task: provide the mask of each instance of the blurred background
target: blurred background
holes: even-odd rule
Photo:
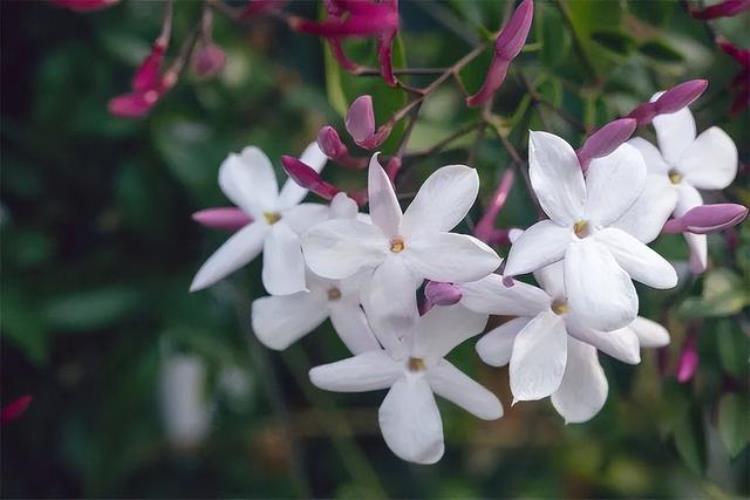
[[[239,25],[218,14],[213,39],[226,51],[226,66],[215,78],[200,78],[188,71],[146,119],[116,119],[106,111],[109,98],[128,91],[132,74],[159,32],[164,4],[154,1],[123,0],[111,8],[82,15],[38,0],[0,2],[2,102],[0,214],[2,250],[0,382],[3,406],[26,394],[34,398],[24,415],[0,428],[2,497],[554,497],[729,497],[750,495],[748,398],[750,234],[747,224],[710,238],[710,271],[669,292],[641,290],[642,314],[667,325],[673,344],[660,353],[644,351],[641,365],[628,366],[601,355],[610,386],[609,400],[600,414],[587,424],[566,426],[547,401],[511,405],[506,371],[481,364],[470,340],[450,355],[452,360],[500,396],[507,411],[503,419],[483,422],[440,400],[446,436],[446,456],[433,467],[403,463],[388,450],[378,432],[377,412],[383,393],[333,394],[313,388],[306,377],[309,367],[343,358],[347,353],[328,323],[282,354],[261,347],[249,328],[250,301],[265,294],[260,283],[260,259],[207,292],[187,293],[194,272],[227,235],[198,227],[189,216],[198,209],[229,204],[216,185],[217,169],[228,152],[258,144],[277,163],[281,154],[299,154],[326,122],[343,131],[341,111],[360,93],[373,94],[379,123],[407,100],[404,92],[388,89],[377,76],[355,78],[338,70],[318,38],[292,33],[275,18],[259,16]],[[678,1],[538,0],[532,35],[492,107],[500,129],[525,156],[528,129],[545,129],[578,144],[584,135],[563,114],[590,127],[622,115],[659,90],[691,78],[708,78],[709,90],[693,107],[699,131],[715,124],[725,129],[739,145],[741,168],[734,186],[707,199],[750,204],[747,168],[750,128],[746,111],[728,113],[736,94],[729,85],[742,68],[716,47],[706,26],[740,46],[749,46],[748,14],[707,23],[690,18]],[[501,24],[510,6],[501,1],[401,1],[402,28],[395,55],[397,65],[448,67]],[[437,166],[471,159],[482,175],[481,199],[486,201],[511,160],[495,135],[476,140],[470,134],[431,158],[415,154],[401,190],[409,193]],[[460,88],[449,82],[427,100],[409,146],[412,153],[423,151],[480,116],[465,108]],[[519,181],[498,224],[525,227],[535,220],[533,206]],[[692,380],[679,384],[673,373],[688,331],[696,332],[700,364]],[[172,56],[200,17],[200,1],[176,1]],[[660,238],[657,247],[685,270],[686,248],[679,235]],[[489,51],[460,74],[469,92],[479,87],[490,57]],[[353,188],[364,186],[363,174],[329,167],[326,177]],[[375,63],[374,44],[366,40],[347,43],[353,59]],[[290,2],[289,10],[312,19],[320,14],[318,2]],[[432,77],[407,78],[412,85],[427,85]],[[397,128],[383,150],[393,148],[402,129]]]

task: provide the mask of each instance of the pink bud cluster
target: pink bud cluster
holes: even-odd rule
[[[639,126],[649,125],[655,116],[662,114],[672,113],[688,106],[704,93],[708,85],[708,80],[697,79],[684,82],[666,91],[658,98],[651,102],[644,103],[638,106],[627,115],[628,118],[634,118]]]

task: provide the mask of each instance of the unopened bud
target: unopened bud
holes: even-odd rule
[[[428,281],[424,290],[424,294],[426,299],[430,305],[446,306],[458,303],[462,297],[462,289],[457,285],[451,283]]]
[[[253,221],[253,219],[238,208],[232,207],[219,207],[206,209],[196,212],[192,216],[193,220],[204,226],[215,229],[234,231],[240,229]]]
[[[656,113],[661,114],[672,113],[688,106],[701,96],[708,86],[708,80],[697,79],[684,82],[673,87],[663,93],[654,103]]]
[[[226,62],[226,56],[222,48],[213,43],[207,43],[198,48],[192,56],[191,64],[193,72],[200,77],[208,78],[216,75],[222,71]]]
[[[698,234],[705,234],[720,231],[735,226],[744,220],[748,214],[748,209],[742,205],[729,203],[725,204],[701,205],[691,209],[680,217],[669,220],[664,227],[663,232],[672,234],[677,233],[688,232]]]
[[[337,159],[348,155],[348,148],[343,144],[337,131],[331,125],[326,125],[320,129],[317,139],[317,144],[326,156],[331,159]]]
[[[695,334],[689,334],[684,343],[679,357],[676,374],[678,382],[683,383],[689,382],[694,376],[697,370],[699,363],[699,355],[697,349],[697,340]]]
[[[354,140],[358,144],[371,138],[375,132],[375,118],[372,97],[368,95],[364,95],[357,98],[351,105],[348,111],[345,121],[345,125],[347,130]]]
[[[289,176],[300,186],[318,195],[327,200],[332,200],[335,195],[341,191],[338,188],[323,180],[319,173],[312,168],[295,157],[284,155],[282,158],[282,165]]]
[[[609,155],[631,137],[637,126],[636,120],[632,118],[623,118],[611,122],[605,125],[591,135],[577,152],[580,165],[585,173],[591,160]]]

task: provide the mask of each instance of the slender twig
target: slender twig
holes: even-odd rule
[[[428,67],[413,67],[411,68],[404,68],[394,69],[393,73],[397,75],[438,75],[443,73],[449,68],[441,67],[430,68]],[[381,76],[381,73],[379,69],[367,67],[361,67],[352,73],[358,76]]]

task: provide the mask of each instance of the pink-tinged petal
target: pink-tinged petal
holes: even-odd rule
[[[684,341],[678,362],[677,371],[677,380],[681,383],[687,383],[693,378],[697,370],[700,361],[697,349],[697,339],[695,334],[690,334]]]
[[[348,148],[343,144],[337,131],[331,125],[326,125],[320,129],[317,139],[317,144],[322,151],[328,158],[335,159],[347,156],[349,153]]]
[[[630,364],[637,364],[641,362],[640,353],[640,344],[637,336],[630,326],[610,331],[602,331],[582,326],[578,320],[576,313],[574,312],[572,317],[566,322],[568,327],[568,333],[577,339],[593,346],[597,349],[623,362]]]
[[[545,213],[554,221],[562,225],[571,225],[581,218],[586,197],[586,188],[584,179],[576,153],[570,145],[558,136],[545,132],[537,132],[531,131],[529,145],[529,173],[532,186]]]
[[[240,209],[233,207],[218,207],[201,210],[192,214],[192,219],[202,225],[209,228],[222,230],[235,231],[240,229],[253,221],[252,217],[246,214]]]
[[[453,165],[440,168],[427,178],[420,188],[416,196],[404,213],[402,228],[403,235],[407,236],[423,232],[450,231],[465,218],[475,201],[479,190],[479,178],[475,169],[461,165]]]
[[[641,348],[656,348],[663,347],[669,344],[670,338],[668,330],[661,325],[653,321],[639,316],[627,327],[636,334]]]
[[[510,60],[518,56],[522,49],[525,43],[532,23],[534,11],[534,4],[532,0],[523,0],[513,13],[508,23],[501,32],[495,42],[495,50],[503,59]]]
[[[623,144],[612,153],[604,157],[594,159],[590,164],[586,177],[587,199],[585,205],[585,219],[596,225],[607,225],[621,217],[633,204],[644,191],[647,172],[643,158],[639,151],[629,144]]]
[[[379,409],[379,423],[384,440],[390,449],[400,458],[407,461],[422,464],[436,463],[442,456],[444,452],[443,434],[441,417],[429,384],[423,376],[407,376],[399,378],[391,388]]]
[[[336,332],[348,349],[355,355],[370,351],[381,350],[380,346],[370,327],[366,317],[358,302],[340,299],[331,301],[329,305],[330,309],[330,318]]]
[[[647,175],[644,189],[641,194],[625,213],[610,225],[610,227],[620,229],[628,233],[644,243],[649,243],[656,239],[670,216],[676,208],[678,195],[676,187],[670,182],[666,176],[658,174]]]
[[[160,97],[159,91],[154,90],[150,90],[145,92],[134,92],[114,97],[108,103],[108,112],[114,116],[122,118],[144,118],[158,101]]]
[[[610,331],[627,326],[635,319],[638,309],[638,297],[630,277],[618,264],[608,248],[592,238],[586,238],[570,243],[565,256],[565,282],[569,306],[586,326],[603,331]]]
[[[541,399],[550,395],[559,388],[565,370],[567,358],[567,336],[564,323],[561,317],[551,312],[543,312],[535,317],[519,332],[514,341],[509,370],[511,390],[514,398],[514,402]]]
[[[581,167],[586,170],[589,164],[592,159],[606,156],[613,152],[621,145],[631,137],[637,126],[637,122],[631,118],[623,118],[611,122],[603,126],[589,137],[577,153]]]
[[[419,319],[412,334],[414,343],[411,353],[416,357],[426,359],[429,367],[430,362],[444,357],[452,350],[466,340],[482,332],[486,326],[488,315],[474,312],[459,304],[450,306],[433,308]]]
[[[634,147],[642,154],[649,174],[659,174],[666,175],[671,168],[664,160],[661,153],[658,148],[646,140],[640,137],[635,137],[626,142]]]
[[[383,169],[378,160],[378,155],[377,153],[371,158],[368,175],[368,188],[370,215],[374,224],[380,228],[385,236],[389,238],[400,236],[399,232],[401,227],[402,213],[394,190],[390,180]]]
[[[737,225],[747,217],[748,211],[747,207],[737,204],[728,203],[724,204],[701,205],[688,210],[683,216],[673,220],[679,224],[679,230],[674,232],[682,232],[686,231],[697,234],[705,234],[713,232],[717,232]]]
[[[280,208],[289,207],[296,205],[304,199],[308,192],[304,187],[294,180],[289,179],[285,182],[279,194],[278,204]],[[327,164],[328,159],[315,141],[306,147],[299,159],[299,162],[310,168],[314,173],[319,174]]]
[[[605,403],[608,393],[608,383],[603,370],[599,362],[596,348],[568,337],[568,358],[564,376],[559,388],[551,395],[551,401],[556,411],[565,419],[565,423],[580,423],[588,421],[598,413]]]
[[[652,101],[647,103],[643,103],[639,105],[630,112],[626,117],[629,118],[635,119],[639,126],[644,126],[651,123],[656,114],[655,104]]]
[[[99,10],[113,6],[119,2],[119,0],[48,0],[54,5],[65,8],[75,12],[81,12],[81,13]]]
[[[149,90],[154,90],[159,88],[161,80],[161,68],[164,58],[166,50],[166,41],[162,41],[160,38],[153,45],[151,51],[141,63],[135,73],[131,84],[134,91],[139,92],[145,92]]]
[[[375,118],[372,97],[368,95],[364,95],[357,98],[351,105],[346,115],[345,124],[347,130],[356,143],[361,143],[375,134]]]
[[[346,71],[353,73],[359,70],[362,67],[348,58],[342,46],[342,38],[338,37],[328,37],[327,39],[333,56],[340,66]]]
[[[435,233],[431,234],[421,234],[408,240],[403,254],[412,269],[423,278],[435,281],[454,282],[461,283],[475,281],[484,277],[495,271],[500,265],[502,261],[492,249],[474,237],[466,235],[453,233]]]
[[[531,319],[530,317],[520,317],[511,320],[492,330],[482,337],[476,344],[476,350],[482,361],[492,366],[505,366],[510,362],[513,346],[517,335],[524,329]]]
[[[506,77],[511,61],[503,59],[496,54],[494,54],[484,80],[481,86],[476,93],[466,98],[466,105],[473,107],[479,106],[490,100],[494,94],[502,85]]]
[[[209,78],[218,75],[224,68],[226,64],[226,55],[223,49],[214,43],[207,43],[198,47],[193,54],[191,61],[191,68],[196,75],[203,78]]]
[[[516,280],[509,287],[502,275],[492,274],[480,280],[462,284],[461,288],[463,292],[461,304],[474,311],[487,314],[502,315],[534,316],[540,312],[549,309],[551,302],[550,297],[542,290],[534,286]]]
[[[687,148],[694,142],[696,135],[696,128],[693,116],[689,109],[685,107],[675,112],[657,115],[653,120],[653,123],[657,136],[659,147],[666,162],[671,165],[679,168],[679,162]]]
[[[309,190],[326,200],[332,200],[334,196],[340,192],[337,187],[323,180],[319,173],[315,171],[312,167],[293,157],[284,155],[281,159],[285,170],[291,179],[299,189],[295,191],[294,196],[286,196],[294,199],[303,198]],[[290,188],[287,192],[291,191],[291,185],[285,186]]]
[[[700,97],[708,87],[708,80],[697,79],[684,82],[673,87],[663,93],[654,102],[656,114],[673,113],[687,107]]]
[[[277,350],[284,350],[305,335],[317,328],[328,316],[327,298],[320,293],[300,292],[291,295],[263,297],[253,301],[251,318],[253,330],[257,337],[266,347]]]
[[[707,248],[707,236],[703,234],[696,234],[685,232],[683,235],[688,245],[690,255],[689,258],[689,264],[691,272],[695,274],[702,274],[707,268],[707,261],[708,257]]]
[[[426,377],[429,384],[434,393],[464,409],[480,419],[487,420],[494,420],[502,417],[503,413],[502,405],[498,398],[490,391],[472,379],[446,360],[440,360],[438,364],[428,370]]]
[[[262,250],[264,240],[269,231],[269,226],[262,223],[253,223],[240,230],[230,237],[202,266],[197,273],[190,287],[191,292],[197,291],[212,285],[253,260]]]
[[[463,295],[461,287],[452,283],[432,281],[428,281],[424,289],[424,293],[427,304],[431,306],[446,306],[453,305],[459,302]]]
[[[245,212],[252,215],[257,221],[264,217],[264,212],[273,212],[277,211],[278,187],[275,173],[269,158],[258,147],[250,146],[243,149],[240,154],[232,153],[222,162],[219,171],[219,184],[225,195]]]
[[[724,17],[731,17],[741,13],[750,9],[750,0],[725,0],[716,4],[703,8],[703,9],[691,8],[689,10],[690,15],[697,19],[704,20],[709,20]]]
[[[33,398],[29,394],[18,398],[3,407],[0,413],[0,425],[5,425],[21,417],[25,413]]]
[[[403,374],[403,367],[395,361],[383,350],[364,352],[350,358],[312,368],[309,373],[311,381],[316,387],[326,390],[340,392],[360,392],[385,389],[391,386]]]
[[[696,139],[685,151],[676,167],[684,176],[684,181],[700,189],[725,189],[736,177],[738,166],[738,153],[734,142],[724,131],[717,127],[711,127],[700,134]]]
[[[614,228],[606,228],[594,234],[593,238],[605,245],[612,254],[619,265],[631,278],[648,286],[660,289],[669,289],[677,285],[678,277],[674,267],[663,257],[640,241],[624,231]]]
[[[305,262],[302,252],[299,236],[284,222],[280,221],[273,225],[264,243],[264,251],[262,277],[263,284],[268,293],[272,295],[287,295],[306,290],[305,271]]]
[[[511,246],[504,271],[505,276],[515,276],[528,273],[553,263],[562,259],[568,246],[575,237],[571,227],[563,227],[550,220],[543,220],[535,224],[522,233]]]

